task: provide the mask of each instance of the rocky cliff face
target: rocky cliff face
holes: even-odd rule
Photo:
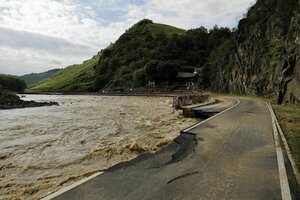
[[[246,17],[239,22],[238,28],[236,34],[234,52],[231,57],[235,61],[227,64],[227,67],[217,67],[222,69],[217,75],[219,80],[224,78],[222,74],[229,69],[231,73],[227,82],[228,88],[227,92],[252,95],[276,95],[279,103],[289,102],[295,104],[300,104],[300,8],[300,1],[296,0],[258,0],[256,4],[249,9]],[[222,85],[211,88],[215,90],[222,87]]]
[[[282,67],[281,65],[282,75],[280,81],[279,100],[288,101],[294,104],[300,104],[300,12],[299,5],[296,15],[292,18],[289,31],[285,45],[285,53],[283,58]]]

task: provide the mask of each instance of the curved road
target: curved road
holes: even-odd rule
[[[272,126],[269,110],[263,101],[244,98],[239,98],[240,103],[231,109],[197,126],[190,129],[177,138],[172,144],[154,154],[143,155],[131,161],[119,164],[109,169],[104,173],[54,198],[55,199],[69,199],[76,200],[105,199],[109,200],[118,199],[138,200],[155,199],[176,199],[181,200],[218,199],[239,199],[272,200],[281,199],[281,192],[278,171],[277,160],[273,137]],[[199,108],[204,112],[221,112],[237,102],[228,100],[218,106],[207,106]]]

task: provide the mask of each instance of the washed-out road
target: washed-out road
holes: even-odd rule
[[[131,161],[116,165],[94,178],[53,198],[56,200],[80,200],[112,200],[116,199],[141,200],[165,199],[184,200],[236,199],[271,200],[282,199],[276,152],[274,142],[272,124],[269,111],[264,101],[248,98],[225,98],[223,103],[196,108],[198,111],[218,113],[226,111],[198,125],[187,129],[171,144],[165,148],[153,154],[144,154]]]

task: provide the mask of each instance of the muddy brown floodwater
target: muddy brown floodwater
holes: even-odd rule
[[[38,95],[26,95],[25,100],[48,101],[58,101],[60,106],[6,110],[0,110],[0,199],[39,199],[51,193],[69,185],[92,174],[107,168],[119,162],[132,159],[142,153],[156,151],[170,143],[179,134],[180,130],[196,123],[195,119],[183,118],[178,112],[173,113],[171,106],[172,98],[154,97],[120,97],[86,96],[60,96]]]

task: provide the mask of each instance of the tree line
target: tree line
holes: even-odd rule
[[[18,92],[22,92],[26,89],[26,85],[25,81],[16,76],[1,74],[0,75],[0,90],[2,91],[6,90],[9,91]]]

